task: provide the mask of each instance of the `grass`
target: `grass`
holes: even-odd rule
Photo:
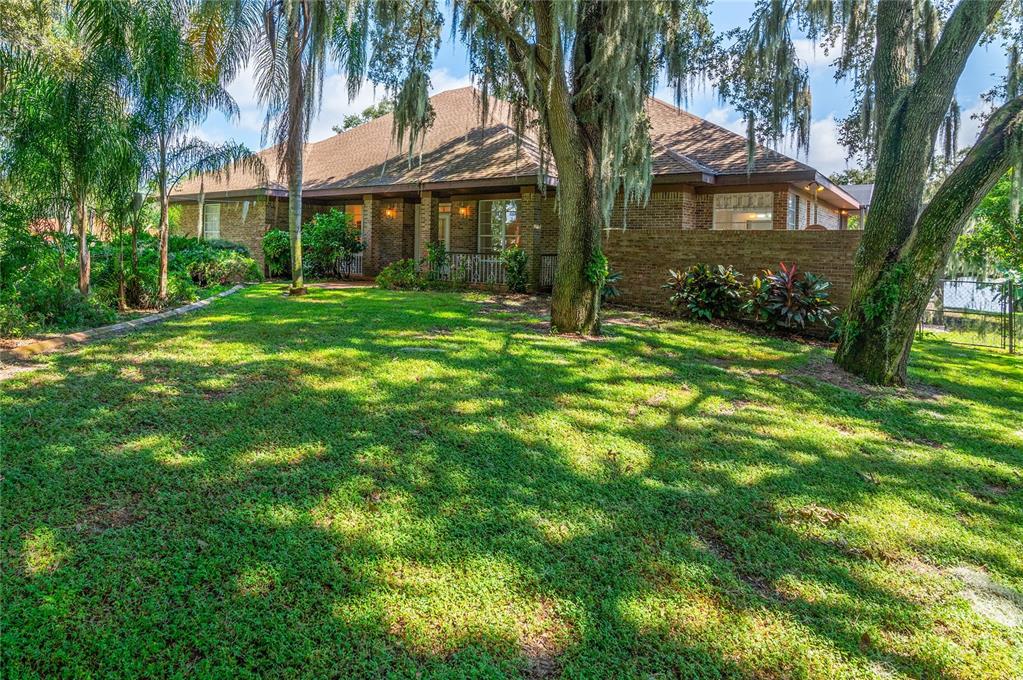
[[[299,300],[282,297],[278,286],[262,285],[219,301],[205,312],[49,359],[46,367],[3,383],[3,557],[2,666],[6,677],[384,677],[1015,677],[1023,666],[1023,628],[1004,625],[1023,583],[1023,360],[927,340],[918,344],[910,367],[915,390],[864,393],[829,383],[824,350],[704,326],[630,318],[597,343],[543,335],[532,315],[475,295],[388,292],[371,289],[316,291]]]

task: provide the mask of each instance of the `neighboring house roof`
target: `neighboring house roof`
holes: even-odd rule
[[[510,105],[495,99],[490,100],[488,121],[480,122],[480,92],[473,87],[466,87],[437,94],[431,100],[436,117],[410,161],[406,144],[399,147],[392,135],[393,114],[388,114],[305,147],[303,189],[305,196],[355,194],[360,190],[442,187],[446,183],[496,184],[513,180],[525,183],[538,175],[542,159],[535,139],[531,134],[516,135]],[[751,183],[755,181],[817,181],[828,184],[844,203],[853,200],[807,165],[762,146],[756,148],[753,177],[748,177],[746,140],[742,136],[651,97],[647,107],[651,128],[653,173],[657,179],[714,183],[717,177],[728,183]],[[275,147],[259,153],[269,169],[268,184],[262,185],[253,173],[237,172],[219,180],[209,176],[184,181],[173,191],[176,197],[196,196],[202,190],[208,195],[267,193],[286,196],[286,186],[278,173]],[[551,162],[548,180],[556,185],[556,173]]]
[[[841,185],[842,189],[851,196],[865,209],[870,206],[874,189],[874,183],[869,184],[849,184]]]

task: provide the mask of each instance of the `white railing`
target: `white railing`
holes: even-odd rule
[[[552,288],[553,287],[557,258],[557,254],[541,255],[539,282],[539,287],[542,289]]]
[[[342,277],[359,276],[363,275],[363,253],[359,252],[351,255],[341,261],[338,269]]]
[[[479,284],[505,284],[505,265],[497,254],[483,253],[471,253],[449,252],[447,265],[437,273],[438,278],[460,283]]]

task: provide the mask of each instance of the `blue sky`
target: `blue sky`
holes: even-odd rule
[[[837,121],[849,111],[852,101],[849,82],[835,82],[830,65],[832,58],[806,40],[800,40],[797,45],[800,55],[810,68],[813,99],[813,119],[809,154],[798,154],[800,158],[828,174],[846,168],[845,151],[837,142]],[[195,133],[215,141],[230,139],[243,142],[253,149],[262,148],[261,133],[265,113],[256,100],[251,70],[246,70],[228,87],[241,109],[240,120],[228,121],[220,113],[212,113]],[[1005,57],[999,45],[977,47],[957,88],[959,100],[963,112],[960,146],[967,146],[973,142],[979,130],[978,123],[970,117],[983,109],[978,95],[993,85],[1005,68]],[[360,111],[381,97],[368,82],[354,101],[348,101],[343,77],[332,67],[325,77],[321,110],[310,130],[310,141],[318,141],[333,134],[331,127],[339,123],[345,114]],[[466,54],[460,44],[449,38],[449,24],[445,29],[445,39],[435,60],[435,67],[431,77],[434,93],[470,84]],[[691,112],[741,133],[744,127],[734,110],[720,102],[712,87],[692,94],[685,107]],[[712,4],[712,17],[716,30],[723,31],[748,24],[754,6],[752,2],[718,2]],[[656,95],[673,102],[671,90],[661,87]],[[794,149],[782,143],[778,149],[796,157]]]

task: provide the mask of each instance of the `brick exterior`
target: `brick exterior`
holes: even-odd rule
[[[767,269],[777,270],[779,262],[796,263],[800,269],[825,276],[832,282],[832,298],[840,307],[848,302],[852,278],[854,256],[862,231],[730,231],[629,228],[625,230],[613,230],[605,234],[604,249],[612,270],[622,272],[620,301],[624,304],[663,310],[669,308],[666,291],[660,287],[666,281],[668,269],[678,269],[701,263],[731,265],[748,277]]]
[[[267,201],[262,198],[245,200],[217,201],[206,201],[207,205],[213,203],[220,203],[220,238],[246,247],[259,265],[263,267],[262,238],[268,228],[267,209]],[[180,225],[175,235],[199,236],[199,206],[197,202],[184,202],[180,204]],[[285,205],[285,229],[287,218]]]
[[[604,232],[604,248],[613,269],[624,273],[620,286],[625,304],[666,310],[667,296],[662,288],[668,268],[683,268],[696,263],[731,264],[749,277],[767,268],[776,269],[780,261],[799,264],[800,269],[824,275],[833,283],[833,298],[840,306],[848,300],[854,254],[862,232],[839,230],[842,220],[840,212],[818,200],[817,221],[831,231],[824,232],[788,231],[789,196],[792,192],[800,196],[800,227],[805,230],[807,211],[812,210],[811,194],[788,185],[755,185],[736,187],[697,187],[681,185],[655,187],[646,206],[630,206],[624,214],[620,204],[613,209],[611,229]],[[540,255],[557,253],[558,231],[557,202],[553,189],[543,193],[531,186],[514,193],[444,196],[425,191],[419,196],[383,198],[368,194],[363,196],[363,238],[367,245],[364,263],[365,274],[372,275],[394,260],[413,257],[417,228],[425,254],[425,244],[439,239],[437,212],[439,203],[451,202],[451,251],[475,253],[478,245],[479,199],[518,198],[523,245],[533,261],[529,277],[534,284],[538,281]],[[261,239],[267,228],[287,229],[287,200],[251,200],[246,219],[242,220],[242,200],[221,202],[221,238],[244,244],[262,264]],[[768,191],[773,192],[773,228],[769,231],[743,231],[713,230],[713,197],[716,193]],[[184,201],[181,212],[181,232],[194,236],[198,222],[198,204]],[[314,214],[360,200],[351,197],[335,204],[303,202],[303,218],[308,221]],[[416,204],[422,204],[418,226],[415,220]]]

